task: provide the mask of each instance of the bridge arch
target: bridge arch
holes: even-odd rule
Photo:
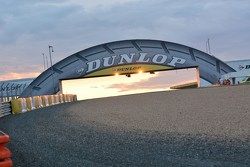
[[[42,73],[25,89],[21,95],[21,97],[50,94],[54,94],[59,91],[59,83],[61,79],[78,78],[82,78],[99,70],[102,70],[106,68],[123,64],[123,65],[136,64],[153,64],[165,66],[173,69],[195,67],[199,68],[201,78],[211,83],[216,83],[221,76],[227,73],[236,71],[235,70],[222,61],[215,57],[199,50],[183,45],[166,41],[154,40],[137,39],[135,40],[126,40],[118,41],[102,44],[85,49],[69,56],[55,64],[53,66]]]

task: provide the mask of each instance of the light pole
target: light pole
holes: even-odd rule
[[[49,50],[50,62],[52,68],[52,52],[54,52],[53,47],[54,46],[49,45]]]
[[[53,47],[54,46],[49,45],[49,50],[50,62],[52,75],[53,85],[53,90],[54,92],[52,93],[56,93],[55,87],[54,74],[53,66],[52,59],[52,52],[54,52]]]
[[[43,60],[44,70],[46,70],[45,60],[45,56],[43,52],[42,54],[43,56]]]
[[[49,67],[48,58],[45,54],[45,57],[46,69],[50,68]]]

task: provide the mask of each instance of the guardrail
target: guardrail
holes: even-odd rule
[[[17,114],[22,113],[36,109],[54,105],[62,103],[77,101],[77,97],[76,95],[66,94],[60,94],[58,95],[52,95],[36,96],[25,98],[20,98],[12,100],[11,101],[12,114]]]
[[[5,115],[10,115],[11,113],[11,106],[10,102],[3,102],[5,103],[0,103],[0,117],[7,116]]]

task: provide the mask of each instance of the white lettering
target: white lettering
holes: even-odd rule
[[[108,67],[113,65],[115,60],[116,56],[112,56],[112,59],[111,63],[109,65],[109,60],[111,57],[107,57],[103,58],[104,62],[103,66],[104,64],[104,67]]]
[[[130,54],[131,56],[130,58],[128,54],[124,54],[120,55],[121,57],[120,62],[117,64],[122,64],[126,63],[122,61],[124,60],[128,63],[132,63],[133,58],[135,54],[136,53],[132,53]]]
[[[167,61],[168,57],[167,55],[161,54],[155,54],[151,60],[151,57],[147,57],[147,54],[149,53],[139,53],[139,58],[137,61],[133,60],[134,57],[136,53],[131,53],[129,54],[123,54],[119,55],[120,60],[119,60],[118,64],[127,64],[135,62],[143,63],[147,63],[151,62],[157,64],[163,64]],[[102,61],[99,59],[98,59],[88,62],[87,63],[88,68],[86,72],[87,73],[91,72],[100,68],[101,66]],[[115,59],[119,57],[116,55],[112,56],[102,58],[103,60],[103,66],[106,67],[114,66],[115,64]],[[175,57],[173,57],[171,61],[167,64],[171,66],[175,66],[178,64],[183,64],[187,61],[186,60],[181,58]],[[82,73],[84,69],[81,69],[76,72],[81,73]]]
[[[157,64],[162,64],[167,60],[167,56],[162,54],[157,54],[153,57],[152,62],[153,62]],[[160,60],[159,61],[159,59],[160,59]]]
[[[139,59],[135,62],[140,62],[144,63],[145,62],[149,62],[150,59],[148,57],[145,61],[145,58],[147,54],[148,53],[139,53],[140,55]]]
[[[179,64],[184,64],[186,60],[181,58],[175,57],[174,56],[170,63],[167,64],[171,66],[176,66],[177,62]]]
[[[99,68],[101,63],[102,62],[98,59],[87,63],[88,67],[87,73],[95,70]]]

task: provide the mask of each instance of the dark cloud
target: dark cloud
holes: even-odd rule
[[[181,0],[172,1],[168,0],[150,1],[136,0],[128,0],[90,1],[92,0],[80,1],[75,0],[69,1],[48,1],[29,0],[23,1],[11,0],[1,2],[0,11],[0,52],[1,65],[4,61],[7,65],[19,67],[28,66],[33,63],[37,68],[42,65],[42,61],[41,52],[48,53],[48,44],[52,44],[55,46],[54,61],[58,61],[73,53],[91,46],[105,42],[116,40],[135,38],[145,38],[158,39],[185,44],[194,47],[198,49],[205,50],[205,42],[208,37],[211,41],[212,53],[223,60],[245,59],[250,58],[250,50],[249,46],[250,36],[250,6],[249,1],[219,0],[204,1],[196,0],[185,1]]]

